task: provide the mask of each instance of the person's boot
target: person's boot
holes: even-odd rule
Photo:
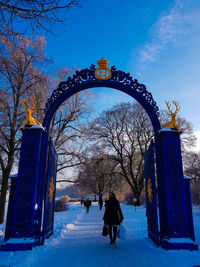
[[[114,226],[113,229],[113,238],[112,242],[113,240],[112,244],[115,244],[116,243],[117,231],[117,226]]]

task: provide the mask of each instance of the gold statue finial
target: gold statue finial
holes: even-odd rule
[[[32,117],[32,113],[36,106],[36,102],[34,97],[33,96],[29,96],[28,100],[24,98],[22,98],[21,103],[22,107],[25,109],[26,113],[26,121],[24,122],[23,129],[27,126],[30,127],[34,125],[36,125],[36,124],[41,126],[40,122],[39,122],[33,118]],[[28,104],[31,103],[31,108],[28,108]]]
[[[152,185],[150,177],[148,180],[147,190],[149,202],[152,203],[153,194],[152,191]]]
[[[110,63],[102,57],[101,59],[97,61],[97,63],[99,66],[95,71],[95,75],[97,79],[105,80],[110,78],[112,73],[111,74],[111,70],[106,66]]]
[[[52,176],[51,178],[49,190],[49,195],[48,193],[49,198],[49,202],[52,202],[53,198],[54,187],[53,178]]]
[[[177,129],[180,134],[180,130],[179,127],[176,122],[176,116],[177,114],[180,110],[180,106],[178,102],[176,101],[172,101],[173,105],[174,104],[176,108],[177,109],[173,112],[171,108],[171,104],[169,104],[169,101],[165,101],[168,109],[169,111],[169,113],[168,113],[171,117],[171,121],[163,126],[162,128],[170,127],[172,129]]]

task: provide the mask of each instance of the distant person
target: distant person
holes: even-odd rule
[[[86,207],[86,213],[90,212],[89,211],[89,209],[91,205],[91,201],[88,199],[87,198],[84,202],[84,206]]]
[[[110,241],[110,244],[114,244],[116,243],[117,231],[117,225],[120,225],[124,218],[121,210],[119,202],[116,198],[114,193],[110,193],[109,196],[109,200],[106,201],[105,206],[105,211],[103,219],[104,220],[104,224],[108,225]]]
[[[99,209],[102,210],[103,204],[103,202],[102,197],[100,197],[98,202],[99,204]]]

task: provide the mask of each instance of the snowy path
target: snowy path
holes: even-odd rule
[[[99,211],[98,206],[94,204],[87,215],[85,209],[79,205],[71,205],[68,211],[60,213],[56,213],[55,218],[55,226],[54,235],[47,241],[44,246],[37,246],[32,251],[20,252],[0,252],[0,266],[8,266],[13,267],[17,266],[46,267],[62,266],[69,267],[131,267],[131,266],[142,267],[154,266],[159,267],[170,267],[174,266],[189,267],[200,265],[200,251],[167,251],[157,247],[147,238],[145,210],[144,207],[137,208],[136,213],[132,206],[122,205],[122,210],[124,214],[125,220],[124,224],[126,229],[127,236],[125,240],[117,240],[117,244],[116,248],[109,244],[109,238],[100,236],[103,224],[103,211]],[[198,214],[195,218],[195,225],[200,229],[199,221],[199,211],[197,208],[196,213]],[[200,236],[198,232],[198,241]]]

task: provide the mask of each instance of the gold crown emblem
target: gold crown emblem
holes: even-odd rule
[[[102,68],[106,68],[109,63],[109,62],[102,57],[101,59],[97,61],[97,64],[100,65],[98,66]]]
[[[97,79],[105,80],[110,78],[111,76],[111,70],[106,66],[110,63],[102,57],[101,59],[97,61],[97,63],[99,66],[95,71],[95,75]]]

